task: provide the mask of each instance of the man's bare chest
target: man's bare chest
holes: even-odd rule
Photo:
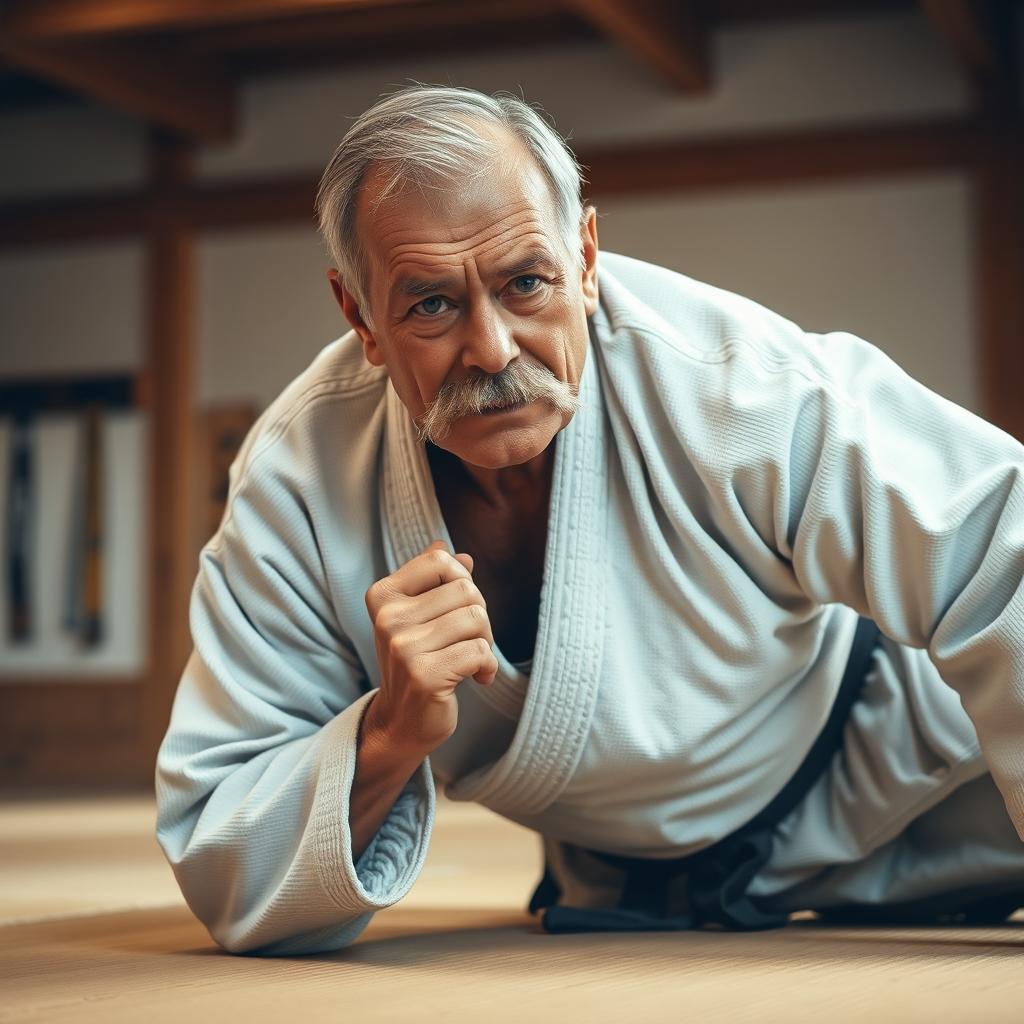
[[[540,516],[535,512],[524,518],[522,513],[495,515],[493,511],[469,504],[462,504],[445,511],[445,516],[456,550],[468,552],[474,559],[473,577],[485,600],[496,643],[506,657],[514,662],[532,657],[537,630],[547,528],[546,515]]]

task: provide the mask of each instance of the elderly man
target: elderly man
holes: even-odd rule
[[[352,330],[327,348],[263,415],[234,465],[228,512],[203,554],[191,610],[194,643],[158,762],[159,838],[191,908],[227,950],[281,954],[337,949],[355,938],[375,911],[399,901],[417,879],[432,829],[435,777],[455,800],[474,800],[542,835],[548,869],[533,901],[549,929],[771,928],[799,908],[852,917],[1001,919],[1024,901],[1024,446],[923,387],[870,344],[848,334],[811,335],[756,304],[652,265],[598,251],[595,211],[581,204],[579,167],[560,139],[527,104],[455,88],[412,87],[376,103],[347,132],[323,177],[317,205],[336,267],[329,282]]]

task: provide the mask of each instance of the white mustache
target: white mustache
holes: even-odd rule
[[[578,389],[560,380],[549,370],[541,364],[516,360],[495,375],[472,377],[444,384],[426,408],[418,429],[419,439],[437,444],[450,432],[452,423],[463,416],[479,413],[488,408],[546,400],[564,415],[574,415],[578,406]]]

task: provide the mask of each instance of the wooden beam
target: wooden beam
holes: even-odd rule
[[[343,6],[334,11],[320,11],[287,19],[209,27],[188,37],[188,49],[225,56],[257,51],[271,62],[274,54],[286,61],[333,52],[334,62],[362,61],[403,50],[412,53],[414,44],[422,56],[425,32],[431,40],[431,53],[446,52],[471,40],[475,47],[546,45],[553,37],[591,38],[594,34],[577,16],[548,0],[491,0],[473,4],[472,16],[467,18],[467,0],[431,0],[415,4],[404,4],[399,11],[385,1],[381,5]]]
[[[0,203],[0,249],[83,241],[88,242],[112,241],[140,236],[146,226],[151,197],[144,191],[133,192],[100,193],[78,197]]]
[[[5,13],[0,20],[0,30],[23,39],[47,40],[71,37],[100,36],[183,30],[215,26],[250,23],[261,20],[285,19],[308,14],[366,7],[396,6],[419,3],[419,0],[279,0],[8,0]]]
[[[637,58],[673,87],[688,92],[706,91],[710,86],[707,34],[697,15],[695,4],[687,0],[569,0],[570,6],[583,18]]]
[[[1013,92],[1013,75],[1015,36],[1012,27],[1014,14],[1011,4],[998,0],[919,0],[921,6],[935,28],[963,67],[975,89],[985,102],[999,101],[1006,104]]]
[[[187,137],[209,142],[223,140],[231,135],[235,122],[234,89],[225,78],[201,61],[177,57],[168,47],[139,41],[131,43],[92,42],[86,45],[63,42],[37,43],[21,40],[11,35],[0,35],[0,52],[18,66],[48,80],[107,103],[120,110]]]
[[[940,122],[773,133],[765,135],[624,147],[581,154],[581,161],[588,167],[592,193],[596,195],[666,192],[685,193],[925,172],[969,165],[979,136],[979,127],[968,121],[944,121]]]
[[[732,23],[758,23],[777,22],[784,19],[799,19],[868,14],[906,9],[914,5],[915,0],[769,0],[716,0],[706,5],[709,16],[713,17],[715,24]]]
[[[362,37],[354,33],[328,34],[324,32],[305,42],[291,45],[271,43],[264,47],[227,47],[222,53],[204,34],[189,39],[189,49],[217,54],[234,75],[241,79],[298,71],[304,74],[319,70],[337,72],[340,61],[346,69],[367,69],[385,62],[421,59],[423,54],[423,31],[410,31],[403,24],[401,28]],[[594,31],[568,11],[551,9],[537,18],[513,24],[475,21],[455,26],[440,33],[441,37],[430,51],[434,60],[472,53],[481,63],[502,52],[514,53],[521,59],[524,47],[571,46],[595,41]]]
[[[263,21],[282,21],[304,16],[335,11],[377,9],[382,14],[401,5],[416,10],[433,6],[420,0],[7,0],[0,28],[26,38],[46,39],[183,30],[209,27],[248,25]],[[911,5],[914,0],[771,0],[719,0],[701,5],[713,23],[761,21],[903,9]],[[486,17],[489,4],[474,3],[472,15]],[[392,20],[392,29],[403,27]],[[587,0],[577,0],[582,7]]]
[[[579,152],[587,171],[591,195],[709,192],[823,180],[853,179],[968,167],[974,164],[988,131],[981,121],[963,119],[881,126],[866,126],[651,144]],[[166,186],[161,194],[162,209],[171,212],[178,223],[200,230],[305,222],[312,226],[316,181],[311,175],[267,181]],[[141,233],[151,220],[155,194],[151,191],[68,200],[0,204],[0,249],[77,240],[104,240]]]
[[[102,242],[137,237],[149,230],[155,217],[156,195],[152,187],[134,192],[110,193],[63,199],[0,203],[0,250],[72,242]],[[311,176],[252,182],[246,181],[165,189],[159,197],[164,217],[171,211],[179,222],[199,230],[277,224],[315,223],[313,206],[317,183]]]

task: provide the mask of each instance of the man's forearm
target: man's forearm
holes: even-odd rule
[[[422,763],[424,756],[398,749],[384,734],[374,727],[372,712],[375,702],[371,702],[359,730],[356,766],[349,803],[349,822],[352,840],[353,862],[358,861],[388,816],[403,788]]]

